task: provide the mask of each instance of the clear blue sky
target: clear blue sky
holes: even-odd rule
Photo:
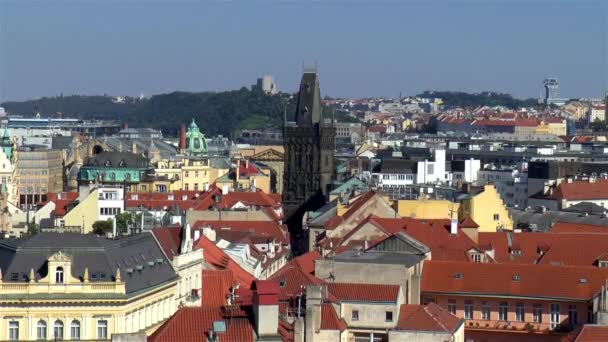
[[[295,91],[302,63],[319,64],[322,93],[332,96],[392,96],[415,93],[426,89],[475,91],[490,90],[507,92],[519,97],[538,97],[543,77],[554,76],[561,80],[560,95],[564,97],[601,96],[608,86],[608,1],[597,0],[547,1],[508,1],[474,0],[454,2],[399,1],[265,2],[232,2],[148,0],[119,1],[109,0],[87,1],[22,1],[0,0],[0,101],[66,94],[85,94],[138,95],[141,91],[148,95],[176,90],[196,91],[234,89],[249,85],[263,74],[273,74],[281,90]]]

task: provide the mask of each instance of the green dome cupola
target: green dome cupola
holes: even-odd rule
[[[192,154],[202,154],[207,153],[207,145],[206,140],[204,134],[200,132],[200,130],[198,126],[193,119],[191,123],[188,127],[186,135],[186,149],[187,153]]]

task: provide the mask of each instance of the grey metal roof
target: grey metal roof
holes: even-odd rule
[[[416,254],[406,254],[391,252],[360,252],[353,250],[348,250],[334,257],[333,260],[337,262],[356,263],[385,264],[398,264],[410,267],[417,264],[426,257],[424,255]]]
[[[121,278],[126,284],[126,290],[127,294],[135,292],[167,282],[177,277],[172,267],[154,238],[150,233],[144,233],[115,240],[107,239],[90,234],[64,233],[41,233],[25,238],[0,240],[0,265],[3,276],[3,281],[12,281],[12,277],[16,273],[20,282],[27,280],[31,269],[35,272],[37,280],[46,276],[48,272],[47,259],[53,254],[60,251],[72,257],[72,277],[83,278],[85,268],[88,268],[90,281],[113,281],[117,269],[120,268]],[[137,266],[142,266],[141,270],[137,270]],[[134,272],[127,272],[130,268]]]
[[[109,167],[118,168],[116,167],[133,168],[144,168],[149,167],[149,160],[143,156],[139,154],[135,154],[128,152],[102,152],[91,157],[88,157],[84,163],[84,166],[105,166],[109,164]]]
[[[523,226],[532,227],[536,227],[535,230],[546,231],[550,229],[556,222],[560,222],[584,224],[603,226],[608,226],[608,218],[603,217],[600,215],[587,215],[575,212],[557,211],[548,210],[543,213],[539,211],[531,210],[525,210],[510,208],[509,211],[512,217],[514,223],[514,227]]]

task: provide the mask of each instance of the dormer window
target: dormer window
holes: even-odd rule
[[[105,166],[111,166],[111,162],[108,160],[107,162],[106,160]]]
[[[598,261],[598,266],[601,267],[608,267],[608,261],[604,260],[605,261]]]
[[[473,254],[472,253],[472,258],[475,263],[481,263],[481,254],[477,253]]]
[[[60,266],[56,268],[55,273],[55,282],[58,283],[63,283],[64,281],[64,272],[63,267]]]

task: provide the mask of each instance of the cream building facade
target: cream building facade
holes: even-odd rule
[[[149,333],[175,312],[179,304],[176,290],[180,277],[151,234],[146,233],[116,240],[100,238],[89,234],[57,233],[41,233],[25,239],[8,239],[0,242],[0,252],[8,257],[0,259],[2,274],[0,281],[0,315],[3,321],[0,325],[0,340],[110,340],[114,334],[137,333]]]

